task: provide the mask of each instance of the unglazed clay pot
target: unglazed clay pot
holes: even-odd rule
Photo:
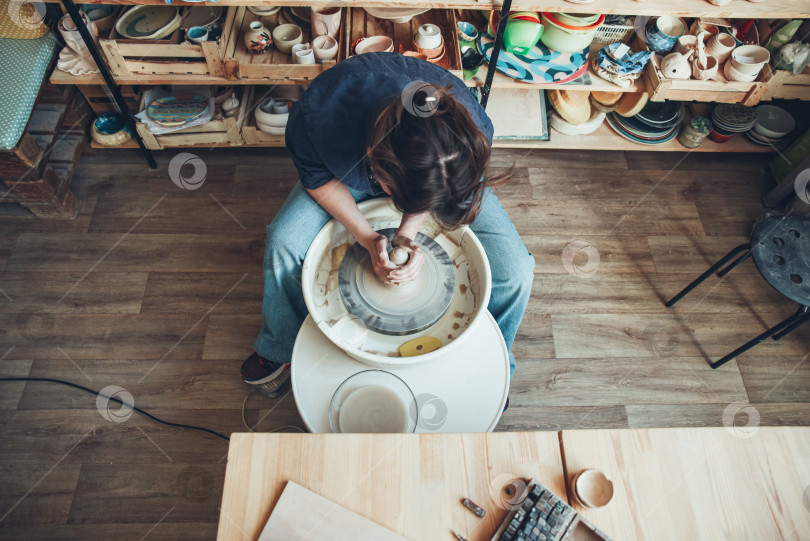
[[[668,54],[661,62],[661,69],[665,77],[671,79],[689,79],[691,75],[691,67],[688,59],[691,54],[691,52],[686,55],[677,52]]]
[[[270,31],[265,27],[261,21],[255,21],[250,23],[249,29],[244,36],[244,40],[247,50],[255,54],[260,54],[268,51],[271,47],[272,43],[272,39]]]

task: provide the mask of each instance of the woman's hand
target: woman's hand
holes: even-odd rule
[[[387,284],[395,283],[390,275],[398,268],[395,264],[391,263],[388,257],[388,242],[386,237],[376,233],[370,235],[361,242],[361,245],[369,252],[374,271],[378,278]]]
[[[415,280],[424,262],[424,256],[422,252],[412,239],[403,235],[398,235],[392,241],[392,246],[401,246],[407,248],[411,252],[408,260],[406,264],[400,267],[396,267],[389,275],[389,281],[394,284],[403,284]]]

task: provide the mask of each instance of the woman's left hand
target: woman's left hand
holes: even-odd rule
[[[424,255],[419,247],[415,244],[411,238],[403,235],[398,235],[391,241],[392,247],[399,246],[408,248],[411,252],[410,257],[406,264],[389,273],[389,278],[390,282],[397,285],[407,283],[415,280],[424,262]]]

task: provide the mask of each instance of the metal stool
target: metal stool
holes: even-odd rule
[[[668,308],[671,307],[716,271],[718,276],[723,277],[745,260],[752,256],[756,268],[767,282],[782,295],[800,304],[797,312],[719,360],[710,364],[714,370],[769,338],[779,340],[810,320],[810,217],[805,217],[777,214],[768,214],[756,223],[752,232],[750,244],[743,244],[735,248],[665,304]]]

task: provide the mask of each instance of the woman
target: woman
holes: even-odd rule
[[[394,53],[368,53],[342,61],[316,78],[290,113],[286,131],[286,145],[301,179],[267,229],[264,275],[263,327],[255,343],[256,352],[243,363],[241,372],[244,381],[277,391],[288,379],[294,340],[307,313],[300,282],[303,259],[315,235],[332,217],[339,221],[371,255],[376,274],[386,282],[400,284],[415,279],[424,259],[418,250],[401,269],[387,259],[386,239],[374,232],[355,203],[388,194],[404,216],[392,244],[415,248],[412,241],[428,214],[449,230],[468,223],[486,249],[492,272],[493,285],[488,308],[496,320],[510,350],[510,371],[516,369],[511,347],[528,302],[533,276],[534,259],[524,246],[512,222],[489,187],[505,178],[487,174],[493,128],[489,118],[460,79],[430,63]]]

